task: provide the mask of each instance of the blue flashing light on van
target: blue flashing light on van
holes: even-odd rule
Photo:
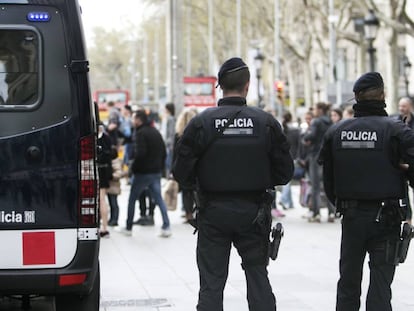
[[[49,22],[51,17],[50,16],[48,12],[29,12],[27,16],[28,21],[33,22]]]

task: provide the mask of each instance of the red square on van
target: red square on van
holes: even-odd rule
[[[55,232],[22,232],[23,250],[23,265],[41,265],[54,264],[56,263],[55,242]]]

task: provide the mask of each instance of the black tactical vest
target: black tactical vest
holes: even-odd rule
[[[348,200],[352,199],[363,200],[378,200],[390,198],[396,199],[405,197],[405,185],[403,172],[396,164],[399,159],[392,159],[397,155],[393,152],[392,139],[392,131],[393,123],[388,117],[361,117],[344,121],[336,130],[333,137],[334,178],[336,195],[339,199]]]
[[[200,159],[197,166],[197,175],[201,189],[208,192],[229,192],[252,191],[262,191],[271,187],[270,161],[266,144],[266,126],[268,115],[260,109],[246,106],[221,106],[223,107],[210,109],[203,114],[202,121],[203,130],[205,131],[207,140],[207,147]]]

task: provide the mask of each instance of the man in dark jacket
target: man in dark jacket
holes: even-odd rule
[[[198,225],[197,260],[200,276],[200,289],[197,311],[216,311],[223,310],[223,292],[227,278],[229,257],[232,244],[236,247],[242,259],[242,267],[245,272],[247,283],[247,297],[250,311],[276,311],[275,300],[268,278],[267,267],[269,256],[269,237],[271,222],[269,194],[265,191],[277,185],[285,184],[291,179],[293,172],[293,163],[286,138],[274,117],[260,109],[246,105],[246,98],[249,86],[250,73],[246,64],[239,58],[231,58],[223,64],[218,75],[218,82],[223,91],[223,98],[218,103],[218,107],[208,109],[191,120],[177,145],[173,171],[174,176],[179,183],[198,188],[201,200],[199,206]]]
[[[398,104],[399,114],[397,118],[399,120],[405,123],[409,128],[414,129],[414,121],[413,106],[413,102],[411,98],[407,97],[402,97],[404,98],[401,98]],[[412,209],[409,199],[407,203],[408,205],[407,220],[410,224],[411,223],[412,215]],[[407,191],[408,193],[408,188]]]
[[[127,235],[132,235],[132,229],[135,210],[135,203],[137,199],[146,188],[150,189],[151,196],[155,202],[160,208],[163,221],[161,236],[168,237],[171,235],[170,226],[167,209],[162,197],[160,184],[161,178],[161,174],[165,164],[166,153],[165,145],[161,135],[156,129],[150,126],[146,112],[142,110],[135,112],[134,121],[136,127],[134,143],[134,150],[132,168],[132,172],[134,176],[131,188],[128,205],[128,214],[125,233]]]
[[[311,196],[311,209],[313,214],[309,219],[310,222],[320,222],[321,220],[320,216],[321,194],[322,173],[322,169],[317,162],[318,153],[321,147],[324,135],[332,123],[328,115],[329,105],[324,103],[318,103],[316,106],[316,114],[304,138],[305,143],[310,146],[309,165],[309,172],[312,189]],[[332,205],[328,203],[329,214],[328,219],[329,223],[334,221],[334,209]]]

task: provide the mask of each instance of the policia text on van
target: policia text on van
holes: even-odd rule
[[[0,225],[1,253],[7,252],[8,256],[0,256],[0,296],[11,295],[22,295],[25,309],[30,306],[30,295],[56,296],[56,310],[99,310],[99,288],[100,284],[98,256],[99,249],[96,168],[96,130],[93,106],[90,99],[88,76],[88,68],[79,7],[77,0],[0,0],[0,149]]]

